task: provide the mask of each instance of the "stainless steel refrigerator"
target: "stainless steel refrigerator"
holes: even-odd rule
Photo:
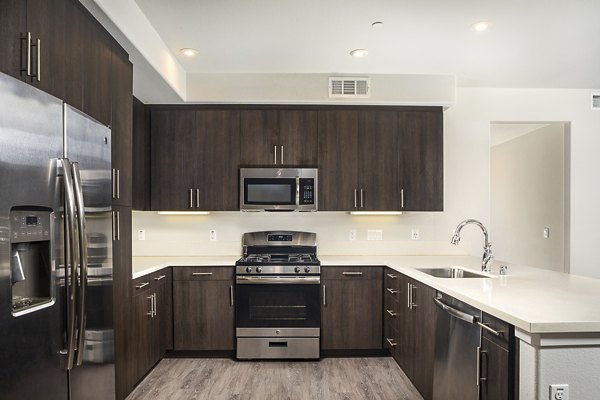
[[[110,129],[52,96],[4,74],[0,74],[0,397],[19,400],[36,399],[114,399],[114,365],[112,283],[111,134]]]

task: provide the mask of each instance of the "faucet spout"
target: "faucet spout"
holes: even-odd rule
[[[493,256],[491,248],[491,242],[489,241],[489,237],[488,232],[484,225],[480,221],[473,219],[468,219],[461,222],[457,227],[451,240],[452,245],[457,245],[461,239],[460,232],[466,225],[473,224],[477,226],[482,230],[484,237],[484,252],[482,258],[482,271],[486,272],[490,272],[490,264],[493,259]]]

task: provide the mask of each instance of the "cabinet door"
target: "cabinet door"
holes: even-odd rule
[[[157,355],[157,361],[161,359],[165,355],[166,351],[173,348],[173,321],[172,314],[173,310],[172,303],[172,291],[171,270],[165,270],[160,272],[153,278],[156,284],[155,291],[156,301],[156,317],[154,321],[154,332],[155,336],[154,345]]]
[[[196,209],[195,176],[196,165],[195,150],[196,137],[195,110],[153,110],[151,117],[151,204],[152,210],[179,211],[187,211]]]
[[[482,350],[481,377],[485,379],[480,385],[481,400],[506,400],[512,398],[509,388],[509,352],[505,349],[495,344],[486,338],[482,338]]]
[[[149,117],[150,113],[141,101],[134,97],[133,104],[133,134],[132,187],[132,205],[135,210],[150,211],[150,146]]]
[[[174,281],[173,288],[174,350],[234,350],[234,309],[231,298],[233,286],[233,281]]]
[[[83,111],[105,125],[111,125],[111,72],[112,40],[110,36],[99,23],[90,17],[86,20],[85,33],[84,60],[84,96]]]
[[[240,161],[241,166],[246,167],[254,167],[261,166],[270,167],[276,165],[280,165],[280,155],[277,141],[278,137],[278,110],[245,110],[241,112],[241,133],[240,142],[241,146]]]
[[[200,152],[190,161],[194,163],[197,173],[195,187],[199,189],[199,208],[203,210],[218,211],[239,211],[239,173],[240,141],[240,111],[216,110],[202,110],[196,112],[196,135],[198,143],[196,147]]]
[[[323,280],[323,293],[325,297],[322,303],[322,312],[321,349],[326,350],[355,350],[382,349],[382,279],[363,279],[357,275],[356,279],[332,279]]]
[[[358,171],[359,177],[359,205],[361,210],[378,211],[401,210],[401,202],[398,181],[398,144],[397,113],[393,111],[360,111],[359,116],[359,138],[358,153],[359,167]]]
[[[319,173],[319,211],[344,211],[355,210],[359,206],[357,177],[358,171],[358,112],[350,110],[330,110],[318,112],[318,136],[319,142],[318,151]]]
[[[153,319],[151,315],[152,299],[154,292],[149,289],[133,297],[130,333],[131,331],[131,340],[129,344],[130,350],[130,367],[134,384],[138,382],[150,369],[155,363],[156,352],[154,351],[153,334]]]
[[[401,178],[399,187],[403,190],[404,206],[403,210],[412,211],[443,211],[443,115],[441,109],[433,111],[405,112],[398,112],[400,139],[400,164]]]
[[[397,360],[399,365],[410,379],[413,380],[413,371],[414,357],[413,340],[414,324],[412,311],[409,307],[408,300],[410,279],[404,275],[399,274],[399,298],[398,325],[398,335],[399,337],[397,349]]]
[[[64,98],[65,84],[65,28],[67,24],[65,20],[65,4],[67,0],[27,0],[27,30],[31,32],[33,44],[37,44],[38,48],[34,49],[32,58],[34,73],[40,75],[26,80],[38,88],[59,98]]]
[[[112,156],[113,180],[113,204],[132,206],[132,147],[133,79],[133,70],[127,53],[114,42],[111,66],[112,100],[111,112],[112,116]]]
[[[279,138],[278,142],[279,148],[279,160],[284,166],[305,167],[317,167],[318,148],[318,115],[317,111],[292,110],[294,111],[279,111]]]
[[[414,330],[413,341],[414,356],[413,357],[414,363],[412,380],[415,386],[425,399],[432,398],[433,392],[433,375],[435,352],[435,332],[436,310],[433,300],[435,296],[435,290],[419,282],[412,280],[413,288],[413,301],[414,305],[412,310]]]
[[[20,70],[26,66],[26,61],[25,57],[27,45],[25,40],[21,40],[21,35],[27,35],[27,23],[26,19],[27,13],[26,1],[20,0],[2,0],[1,4],[0,21],[0,52],[2,56],[0,58],[0,71],[18,79],[25,79],[25,74]]]
[[[65,26],[66,31],[65,38],[65,53],[66,57],[65,68],[65,94],[64,101],[70,105],[80,110],[83,110],[84,78],[84,53],[85,45],[86,25],[90,23],[89,18],[83,11],[80,3],[70,0],[66,1],[65,17],[68,22]]]

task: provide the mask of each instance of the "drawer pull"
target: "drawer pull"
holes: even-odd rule
[[[396,277],[398,276],[393,274],[387,273],[389,274],[386,274],[389,278],[394,279],[398,278]]]
[[[191,274],[193,275],[191,276],[209,276],[214,274],[211,272],[195,272]]]
[[[167,277],[165,276],[167,275],[161,275],[159,276],[154,278],[155,281],[159,281]]]
[[[363,274],[363,272],[351,272],[345,271],[341,273],[346,276],[362,276]]]
[[[397,316],[397,313],[392,310],[386,310],[386,311],[389,315],[393,317]]]
[[[504,332],[500,330],[498,331],[493,329],[486,324],[485,324],[478,321],[476,323],[482,328],[495,335],[496,336],[504,336]]]
[[[141,289],[149,285],[149,282],[145,282],[141,284],[136,286],[136,289]]]
[[[391,347],[396,347],[397,345],[397,344],[393,339],[387,338],[386,339],[386,340],[389,344]]]
[[[390,294],[394,294],[398,293],[398,290],[395,290],[391,288],[386,288],[386,289]]]

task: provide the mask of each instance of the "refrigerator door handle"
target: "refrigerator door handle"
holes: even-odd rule
[[[67,235],[65,239],[69,251],[65,252],[65,285],[67,289],[67,364],[66,369],[70,371],[73,367],[75,353],[75,348],[76,302],[78,275],[77,277],[78,253],[75,242],[75,233],[76,229],[75,216],[75,196],[73,186],[72,166],[68,158],[61,159],[62,165],[65,199],[65,221],[66,227],[65,231]]]
[[[86,304],[86,291],[88,266],[87,261],[87,237],[84,200],[79,165],[76,161],[72,163],[73,173],[73,178],[76,204],[77,208],[78,237],[80,264],[79,308],[78,317],[79,326],[78,329],[78,337],[76,365],[82,365],[83,359],[85,332],[86,312],[85,314]]]

